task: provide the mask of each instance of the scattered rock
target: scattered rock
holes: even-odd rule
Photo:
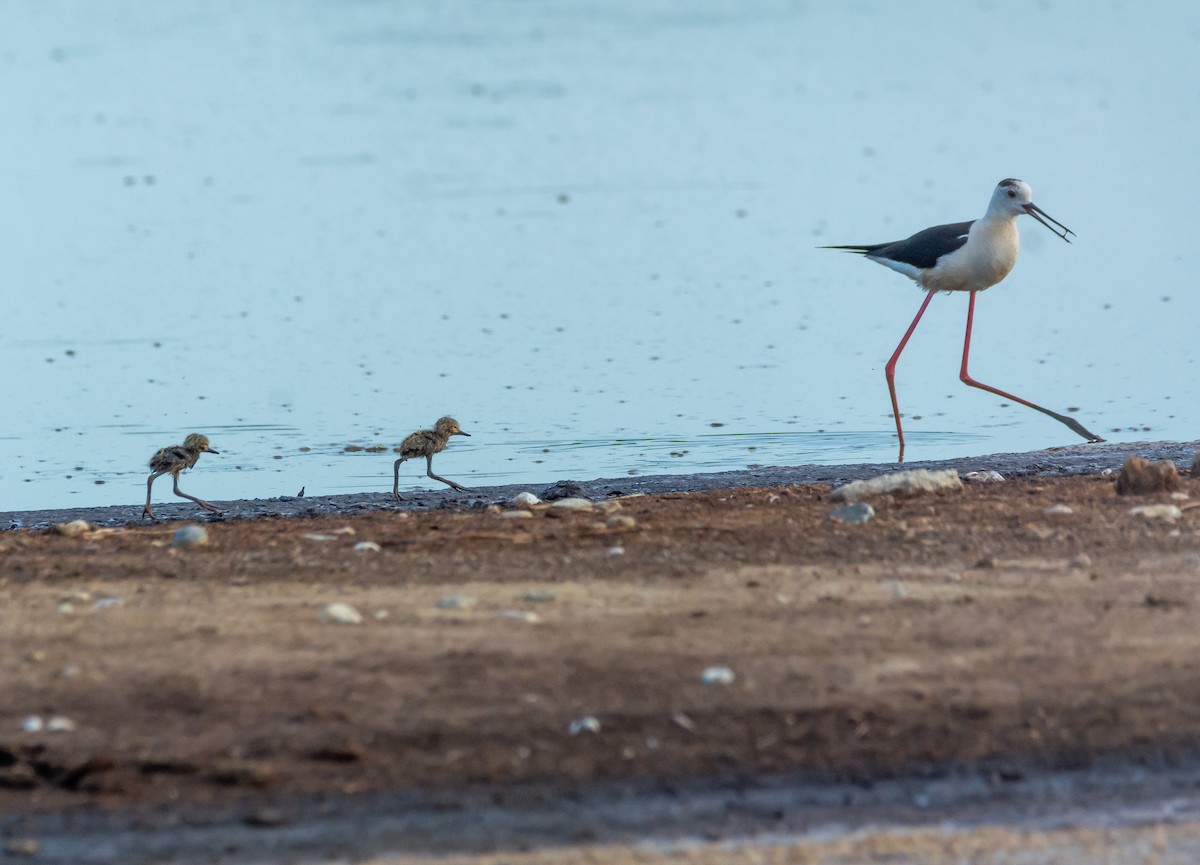
[[[9,838],[4,843],[3,849],[6,856],[20,857],[25,856],[34,856],[38,853],[39,845],[37,840],[30,838]]]
[[[46,721],[45,728],[47,732],[73,732],[76,728],[74,721],[67,717],[63,716],[52,716]]]
[[[594,510],[594,506],[592,502],[586,498],[574,497],[564,497],[553,501],[550,508],[550,512],[559,511],[590,511]]]
[[[44,728],[44,720],[39,716],[34,715],[25,717],[21,722],[20,728],[23,732],[32,733],[41,732]]]
[[[1148,519],[1161,519],[1170,522],[1174,522],[1182,517],[1182,511],[1177,505],[1157,504],[1153,505],[1140,506],[1132,508],[1129,512],[1131,515],[1138,516]]]
[[[1180,480],[1176,466],[1170,459],[1152,463],[1138,456],[1130,456],[1124,463],[1116,481],[1116,492],[1120,495],[1134,495],[1173,491],[1180,488]]]
[[[701,673],[700,680],[705,684],[728,684],[733,682],[735,678],[735,674],[729,667],[719,666],[714,666],[706,669]]]
[[[973,483],[988,483],[1005,481],[1004,476],[995,470],[988,470],[984,471],[975,471],[969,472],[962,476],[962,481]]]
[[[172,546],[177,547],[186,547],[207,544],[209,539],[207,531],[204,527],[193,524],[181,526],[174,534],[172,540]]]
[[[1186,567],[1194,569],[1200,569],[1200,554],[1194,553],[1189,553],[1184,556],[1183,562]]]
[[[360,624],[364,621],[361,613],[351,605],[341,602],[335,602],[324,607],[320,614],[320,620],[343,624]]]
[[[521,599],[528,602],[547,602],[556,600],[556,595],[553,591],[547,590],[533,590],[525,594]]]
[[[864,502],[859,502],[849,505],[845,505],[835,509],[826,515],[825,521],[837,521],[854,524],[866,523],[875,517],[875,510],[871,505]]]
[[[854,481],[832,491],[829,497],[831,501],[856,502],[863,499],[886,494],[895,494],[905,497],[941,491],[961,490],[962,484],[956,470],[951,469],[935,471],[921,469],[891,473],[866,480]]]
[[[0,766],[0,789],[23,790],[31,790],[38,786],[40,779],[35,769],[26,762],[16,762],[6,767]]]
[[[81,519],[77,519],[64,523],[56,524],[52,529],[59,535],[70,537],[76,537],[87,533],[93,531],[94,527],[86,521]]]
[[[530,519],[533,517],[533,513],[528,510],[511,510],[509,511],[503,511],[500,513],[500,517],[506,519]]]
[[[93,603],[93,609],[100,610],[110,608],[121,604],[121,598],[118,596],[111,596],[98,599]]]
[[[1071,507],[1062,503],[1058,503],[1049,507],[1044,510],[1044,514],[1050,516],[1069,515],[1074,513]]]
[[[625,551],[625,547],[618,545],[608,548],[608,554],[612,556],[617,556],[624,555]]]
[[[290,822],[283,810],[275,807],[266,806],[257,809],[248,814],[244,819],[246,825],[257,828],[266,828],[277,827],[288,824]]]
[[[580,483],[569,480],[561,480],[541,492],[541,500],[549,502],[566,498],[586,498],[586,492],[584,488]]]
[[[503,617],[510,618],[530,624],[537,624],[542,621],[540,616],[532,611],[516,610],[504,610],[499,614]]]
[[[1070,559],[1068,564],[1071,569],[1086,569],[1092,567],[1092,559],[1085,553],[1080,553]]]
[[[371,541],[360,541],[354,545],[353,550],[360,552],[381,552],[381,547],[378,543]]]
[[[457,610],[468,609],[475,606],[477,601],[474,597],[460,594],[456,594],[443,597],[436,601],[436,606],[441,609],[455,609]]]
[[[637,527],[637,520],[633,517],[626,515],[613,515],[608,517],[605,523],[606,527],[610,529],[618,529],[629,530]]]
[[[689,732],[693,732],[696,727],[695,722],[683,712],[675,712],[671,717],[672,721],[681,728]]]
[[[542,502],[537,496],[530,492],[522,492],[513,497],[512,504],[515,506],[524,508],[539,504]]]
[[[330,534],[312,533],[306,533],[301,536],[305,539],[316,542],[327,542],[336,540],[336,536]]]
[[[571,721],[568,727],[568,731],[570,735],[575,736],[583,732],[599,733],[601,730],[601,725],[598,719],[593,716],[584,716],[584,717]]]

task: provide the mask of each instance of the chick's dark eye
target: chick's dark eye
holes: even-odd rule
[[[1013,198],[1017,197],[1015,191],[1009,190],[1007,194],[1008,194],[1008,197]]]

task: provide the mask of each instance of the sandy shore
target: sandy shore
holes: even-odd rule
[[[294,825],[305,808],[353,809],[392,795],[441,813],[471,808],[472,795],[496,803],[562,802],[609,782],[633,792],[677,795],[697,784],[747,789],[790,778],[808,785],[873,785],[959,773],[1004,785],[1056,767],[1086,768],[1114,758],[1163,762],[1193,754],[1200,725],[1200,636],[1193,615],[1200,597],[1200,479],[1183,477],[1183,498],[1116,496],[1110,469],[1132,452],[1190,465],[1197,444],[1089,447],[958,461],[959,471],[997,469],[1010,478],[938,496],[873,501],[877,516],[862,526],[830,520],[829,484],[895,467],[827,467],[584,483],[605,510],[539,510],[515,519],[488,507],[520,488],[425,495],[402,511],[374,496],[236,503],[224,521],[205,521],[207,544],[172,547],[176,524],[137,524],[138,508],[3,515],[1,524],[40,526],[80,517],[105,528],[74,537],[28,529],[0,532],[0,694],[0,796],[9,838],[27,830],[65,843],[87,825],[161,827],[180,820],[222,825]],[[439,849],[488,849],[485,827],[438,837]],[[363,615],[362,624],[337,624],[320,615],[330,603],[348,603]],[[1130,507],[1171,502],[1184,509],[1175,520],[1144,519]],[[598,836],[599,827],[557,829],[556,843]],[[64,731],[23,729],[31,717],[63,719]],[[389,849],[434,849],[415,832]],[[195,514],[182,504],[161,506],[162,515]],[[717,822],[717,838],[737,827]]]

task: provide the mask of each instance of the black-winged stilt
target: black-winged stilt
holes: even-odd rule
[[[155,452],[148,463],[152,471],[147,483],[147,497],[142,516],[157,520],[151,508],[151,491],[154,480],[164,474],[171,474],[174,482],[174,491],[176,495],[191,500],[207,510],[220,513],[219,509],[203,500],[182,492],[179,488],[178,481],[180,472],[194,466],[202,453],[219,453],[210,447],[208,438],[203,435],[194,433],[187,436],[183,444],[163,448]]]
[[[1066,241],[1072,232],[1033,203],[1031,187],[1023,181],[1009,178],[1001,181],[993,193],[985,215],[979,220],[931,227],[901,241],[871,245],[851,245],[822,247],[855,252],[912,278],[928,294],[885,368],[899,442],[899,461],[903,462],[905,445],[894,380],[897,361],[936,291],[969,291],[969,300],[960,378],[967,385],[985,390],[1039,411],[1062,423],[1090,442],[1103,441],[1075,420],[971,378],[968,372],[968,361],[976,293],[1002,281],[1014,267],[1019,249],[1019,237],[1015,222],[1019,215],[1028,214]]]
[[[427,475],[432,479],[437,480],[460,492],[468,489],[453,481],[440,477],[432,472],[432,456],[446,448],[450,435],[461,435],[470,437],[469,433],[462,431],[457,420],[447,416],[439,419],[433,429],[418,430],[405,438],[398,449],[402,456],[394,462],[394,498],[399,501],[404,500],[399,491],[399,472],[401,464],[408,459],[423,456],[427,459]]]

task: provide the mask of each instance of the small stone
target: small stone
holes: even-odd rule
[[[371,541],[360,541],[353,546],[353,550],[359,552],[381,552],[381,547],[378,543]]]
[[[1175,465],[1170,459],[1152,463],[1139,456],[1129,456],[1123,465],[1116,483],[1116,491],[1118,495],[1135,495],[1159,492],[1170,492],[1180,488],[1180,479]]]
[[[511,510],[507,511],[503,511],[498,515],[504,519],[530,519],[533,517],[533,513],[528,510]]]
[[[320,619],[326,621],[343,624],[360,624],[364,621],[361,613],[351,605],[341,602],[337,602],[326,605],[321,612]]]
[[[45,728],[47,732],[71,732],[76,729],[76,725],[70,718],[63,716],[52,716],[46,721]]]
[[[705,684],[728,684],[733,682],[735,678],[735,674],[729,667],[719,666],[715,666],[704,669],[699,679]]]
[[[441,609],[453,609],[457,610],[468,609],[475,606],[477,601],[474,597],[460,594],[456,594],[443,597],[436,601],[436,606]]]
[[[581,484],[577,482],[569,480],[561,480],[541,492],[541,499],[548,502],[565,498],[581,498],[586,496],[586,492]]]
[[[1092,567],[1092,559],[1085,553],[1080,553],[1070,559],[1068,564],[1071,569],[1086,569]]]
[[[1135,507],[1129,510],[1129,514],[1147,519],[1161,519],[1172,523],[1181,518],[1183,514],[1181,509],[1177,505],[1158,504]]]
[[[525,508],[536,505],[541,503],[541,499],[532,493],[527,491],[519,493],[513,498],[512,503],[515,506]]]
[[[576,511],[590,511],[594,510],[594,504],[589,500],[584,498],[574,497],[567,497],[554,500],[551,505],[550,511],[561,511],[565,510]]]
[[[74,537],[82,535],[91,531],[95,528],[86,521],[81,519],[77,519],[69,522],[57,524],[53,527],[55,532],[60,535],[68,537]]]
[[[634,517],[626,515],[613,515],[608,517],[605,523],[607,528],[612,529],[630,530],[637,527],[637,521]]]
[[[1183,557],[1183,562],[1186,567],[1194,569],[1200,569],[1200,554],[1194,553],[1188,553]]]
[[[336,540],[336,536],[331,534],[313,533],[306,533],[301,536],[305,539],[316,542],[327,542]]]
[[[207,531],[204,527],[193,524],[181,526],[174,534],[172,541],[172,546],[177,547],[186,547],[207,544],[209,539]]]
[[[540,616],[532,611],[514,610],[504,610],[499,614],[504,617],[510,618],[530,624],[537,624],[542,621]]]
[[[547,590],[533,590],[523,595],[522,600],[529,602],[547,602],[556,600],[556,595],[553,591]]]
[[[620,556],[625,554],[625,547],[618,545],[614,545],[616,546],[609,547],[607,551],[610,556]]]
[[[39,845],[37,840],[30,838],[9,838],[4,843],[3,849],[6,856],[20,857],[25,856],[34,856],[38,853]]]
[[[891,594],[893,598],[900,599],[907,596],[907,591],[900,583],[890,583],[891,587]]]
[[[994,470],[988,470],[986,471],[975,471],[969,472],[962,476],[963,482],[978,483],[986,483],[1001,482],[1006,480],[1002,474]]]
[[[962,484],[956,470],[951,469],[935,471],[921,469],[886,474],[867,480],[854,481],[832,491],[829,496],[830,501],[856,502],[863,499],[886,494],[896,494],[902,497],[909,497],[934,492],[961,490]]]
[[[599,720],[593,716],[584,716],[584,717],[571,721],[568,727],[568,731],[570,735],[575,736],[583,732],[598,733],[601,731],[601,724]]]
[[[1068,515],[1073,514],[1073,511],[1071,507],[1062,503],[1058,503],[1049,507],[1044,510],[1044,514],[1049,516]]]
[[[110,596],[98,599],[93,604],[93,608],[97,610],[102,610],[117,606],[121,604],[121,598],[118,596]]]
[[[257,828],[269,828],[287,825],[290,821],[284,811],[274,807],[267,806],[256,809],[244,818],[245,825]]]
[[[45,725],[43,719],[39,716],[34,715],[25,717],[21,722],[20,727],[23,732],[30,733],[35,733],[43,731]]]
[[[826,521],[836,521],[854,524],[861,524],[869,521],[875,517],[875,510],[870,504],[863,502],[858,502],[853,504],[845,505],[835,509],[825,516]]]
[[[1189,493],[1181,491],[1171,492],[1169,498],[1174,501],[1186,501],[1190,499]]]

